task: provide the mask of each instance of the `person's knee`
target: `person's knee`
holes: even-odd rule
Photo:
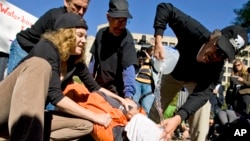
[[[92,122],[88,121],[86,122],[85,120],[84,124],[86,129],[86,132],[91,133],[93,130],[93,126],[94,126]]]
[[[83,134],[84,135],[91,133],[93,130],[93,125],[94,127],[93,123],[87,120],[79,120],[77,123],[76,127],[74,128],[77,129],[79,132],[80,130]]]
[[[93,131],[93,123],[87,120],[78,118],[73,118],[75,119],[69,119],[69,121],[62,122],[64,121],[59,121],[60,126],[55,129],[53,129],[53,124],[51,129],[50,138],[53,140],[70,140],[80,138],[85,136],[89,134]]]

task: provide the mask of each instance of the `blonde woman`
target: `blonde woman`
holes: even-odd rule
[[[238,90],[237,95],[236,94],[237,100],[235,110],[237,112],[244,115],[249,114],[250,95],[250,74],[249,74],[247,66],[244,65],[242,61],[237,59],[237,60],[234,61],[233,65],[233,69],[231,77],[231,83],[233,83]]]
[[[77,75],[90,91],[101,91],[120,100],[121,103],[124,103],[123,99],[118,97],[109,91],[99,86],[89,74],[86,64],[84,62],[84,55],[87,32],[87,25],[81,16],[71,13],[67,13],[57,18],[55,25],[55,31],[45,33],[40,41],[34,47],[27,57],[23,60],[13,72],[2,81],[0,83],[0,106],[4,110],[0,110],[0,129],[5,129],[3,125],[8,125],[9,139],[17,141],[22,140],[31,140],[40,141],[47,140],[44,135],[45,127],[49,126],[50,138],[52,140],[70,140],[77,139],[93,131],[93,123],[99,124],[108,128],[112,120],[110,114],[98,114],[80,106],[76,103],[62,94],[62,90],[70,83],[72,83],[72,76]],[[44,108],[46,103],[50,102],[61,110],[58,114],[53,113],[52,115],[51,126],[47,125],[47,121],[44,117]],[[128,109],[128,104],[124,106]]]

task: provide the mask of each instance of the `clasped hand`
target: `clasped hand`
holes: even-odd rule
[[[97,123],[104,126],[104,127],[108,127],[110,124],[112,120],[112,118],[110,114],[99,114],[97,119],[96,120]]]
[[[159,127],[164,129],[162,135],[161,134],[161,139],[163,139],[165,141],[171,141],[172,134],[173,134],[175,130],[181,122],[181,117],[179,115],[175,115],[174,117],[166,119],[159,124]]]

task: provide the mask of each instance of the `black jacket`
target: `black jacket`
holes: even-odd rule
[[[34,25],[33,25],[29,28],[20,32],[16,35],[16,38],[18,42],[24,51],[29,52],[37,42],[39,42],[41,35],[47,31],[55,30],[54,29],[54,24],[56,20],[57,17],[65,13],[67,13],[66,8],[67,7],[61,7],[59,8],[55,8],[51,9],[48,11],[37,20]]]
[[[80,79],[88,89],[90,91],[95,91],[100,89],[100,86],[98,85],[90,74],[86,65],[86,64],[81,63],[75,64],[71,63],[67,63],[71,65],[68,66],[67,73],[62,81],[60,81],[60,60],[59,53],[57,49],[53,43],[47,40],[42,39],[42,40],[38,42],[30,52],[28,56],[23,59],[24,60],[28,59],[34,56],[43,58],[44,59],[51,65],[52,69],[52,76],[50,81],[48,93],[47,102],[50,102],[55,105],[55,104],[61,100],[64,96],[62,93],[67,84],[71,83],[74,75],[78,76]],[[38,77],[33,79],[39,79],[39,75]],[[72,55],[71,58],[73,57]]]
[[[187,15],[175,7],[171,4],[167,3],[161,3],[157,6],[157,10],[154,22],[155,35],[163,35],[164,30],[166,29],[166,25],[168,24],[175,34],[178,40],[178,44],[176,46],[180,54],[179,60],[175,68],[171,74],[176,79],[182,81],[192,81],[197,82],[197,86],[195,88],[193,93],[189,97],[184,105],[180,109],[177,113],[181,115],[182,119],[186,119],[189,115],[193,113],[206,103],[210,96],[211,92],[215,86],[218,80],[224,64],[224,61],[213,63],[206,64],[197,62],[196,58],[199,51],[204,43],[208,41],[210,36],[211,32],[200,23],[191,17]]]

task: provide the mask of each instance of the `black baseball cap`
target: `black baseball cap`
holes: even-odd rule
[[[111,18],[112,17],[116,18],[121,17],[123,17],[131,19],[132,17],[132,15],[130,14],[128,9],[129,5],[127,1],[128,0],[110,0],[109,4],[109,8],[108,12]]]
[[[218,41],[218,46],[221,50],[225,52],[225,53],[228,57],[229,61],[232,61],[239,52],[247,46],[248,40],[247,30],[242,27],[237,25],[232,25],[227,27],[226,27],[221,30],[222,34]]]
[[[55,30],[57,30],[61,28],[68,28],[81,27],[86,29],[87,31],[88,27],[85,21],[80,15],[73,13],[66,13],[64,14],[59,16],[56,20],[54,27]]]

